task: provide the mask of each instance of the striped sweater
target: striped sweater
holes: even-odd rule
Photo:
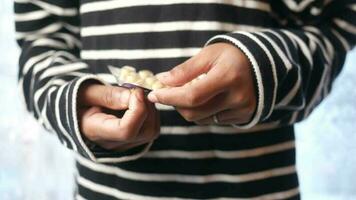
[[[347,51],[354,47],[356,31],[356,0],[150,0],[123,1],[119,0],[15,0],[17,40],[22,50],[19,62],[19,83],[27,108],[46,129],[56,134],[62,144],[76,152],[78,174],[76,178],[77,188],[74,199],[143,199],[300,199],[295,162],[295,148],[293,124],[306,118],[330,91],[334,80],[342,68]],[[119,66],[131,65],[141,69],[148,69],[156,73],[168,70],[194,55],[204,46],[219,42],[231,43],[241,50],[248,58],[252,65],[257,97],[257,108],[252,120],[244,126],[200,126],[184,120],[172,107],[157,105],[161,115],[161,136],[151,145],[143,145],[124,152],[114,152],[87,146],[79,130],[76,105],[78,89],[83,81],[95,79],[107,84],[115,84],[115,79],[108,70],[107,65]]]

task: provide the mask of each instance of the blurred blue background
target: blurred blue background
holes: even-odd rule
[[[0,0],[0,129],[0,200],[70,200],[73,192],[73,180],[75,171],[72,153],[61,146],[57,140],[56,136],[46,133],[26,112],[20,98],[17,86],[17,63],[19,51],[14,40],[14,32],[12,12],[12,0]],[[300,176],[301,189],[303,200],[356,200],[356,104],[356,48],[348,56],[345,68],[335,83],[333,91],[329,97],[320,105],[306,121],[297,125],[297,165]]]

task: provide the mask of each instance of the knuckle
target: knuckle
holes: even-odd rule
[[[250,99],[247,95],[241,94],[239,100],[239,101],[241,104],[242,105],[246,106],[244,107],[248,106],[248,105],[250,101]]]
[[[248,101],[248,97],[242,93],[238,93],[235,97],[235,105],[233,106],[239,107],[243,106],[244,107],[247,105]]]
[[[197,105],[200,101],[200,100],[199,96],[198,96],[193,93],[191,93],[191,94],[187,96],[187,106],[188,106],[192,107]]]

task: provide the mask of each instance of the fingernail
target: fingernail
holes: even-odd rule
[[[158,103],[158,99],[156,95],[155,94],[151,92],[151,93],[148,94],[147,98],[153,103]]]
[[[127,104],[128,104],[131,92],[128,90],[124,90],[124,91],[116,93],[115,94],[115,95],[119,102],[126,105]]]

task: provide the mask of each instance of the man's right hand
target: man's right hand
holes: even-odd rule
[[[138,88],[132,90],[121,87],[103,85],[95,83],[84,83],[80,88],[78,95],[78,116],[81,133],[89,140],[108,150],[123,151],[152,141],[158,137],[160,128],[160,124],[159,115],[153,103],[150,103],[144,95],[143,90]],[[121,119],[116,116],[103,111],[108,109],[113,111],[126,110]]]

